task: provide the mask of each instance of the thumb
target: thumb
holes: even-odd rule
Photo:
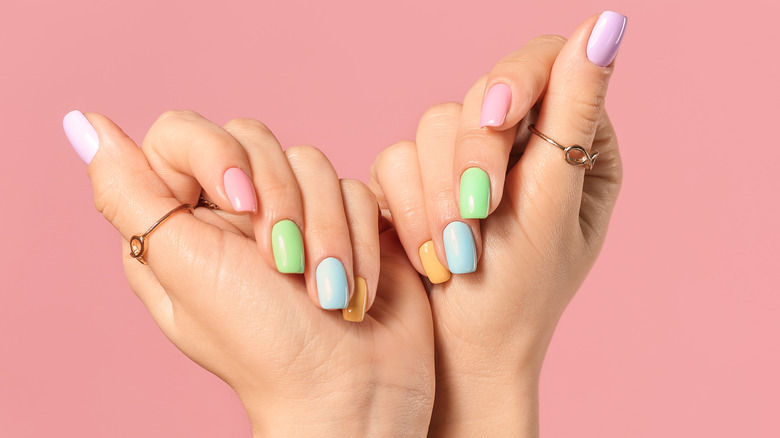
[[[181,204],[174,198],[166,185],[150,167],[143,152],[136,145],[119,127],[106,117],[95,113],[83,114],[78,111],[72,111],[63,118],[63,126],[66,134],[76,152],[88,165],[88,174],[92,182],[95,206],[128,242],[132,236],[144,234],[156,221]],[[185,236],[198,236],[201,241],[210,237],[216,238],[216,229],[196,219],[192,215],[183,211],[172,216],[145,239],[146,251],[144,257],[159,280],[163,281],[155,268],[161,261],[180,258],[182,251],[197,251]]]

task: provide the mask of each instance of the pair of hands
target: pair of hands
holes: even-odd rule
[[[615,52],[601,60],[590,44],[622,20],[614,51],[622,38],[625,17],[607,13],[587,19],[568,41],[560,37],[540,37],[502,60],[469,90],[462,104],[449,103],[434,106],[421,117],[415,142],[402,142],[383,150],[372,167],[370,188],[355,180],[340,180],[325,156],[313,147],[298,146],[283,150],[268,128],[256,121],[238,118],[221,127],[192,112],[168,112],[157,120],[139,148],[115,124],[99,114],[70,113],[64,122],[69,138],[88,165],[97,207],[124,237],[123,258],[128,281],[166,335],[186,355],[230,384],[239,394],[257,435],[374,436],[489,436],[537,434],[537,389],[541,364],[558,319],[592,265],[602,245],[622,176],[615,134],[602,106]],[[201,193],[221,207],[174,215],[149,237],[145,266],[130,257],[129,240],[180,203],[196,204]],[[587,172],[564,161],[561,151],[528,132],[528,122],[561,144],[578,144],[600,152],[598,166]],[[487,175],[488,187],[460,182],[464,170],[478,167]],[[365,319],[358,324],[343,321],[342,314],[317,308],[342,308],[351,303],[343,318]]]

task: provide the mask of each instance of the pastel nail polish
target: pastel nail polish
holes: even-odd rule
[[[461,217],[465,219],[472,218],[483,219],[487,217],[489,209],[490,193],[490,180],[486,172],[481,169],[476,167],[465,169],[461,177],[460,184],[460,198],[459,202]]]
[[[361,277],[355,277],[355,291],[351,300],[350,300],[347,308],[343,310],[343,319],[352,322],[361,322],[364,318],[367,299],[367,282]]]
[[[431,283],[438,284],[448,281],[451,277],[451,273],[439,261],[435,253],[434,244],[432,240],[430,240],[421,245],[418,251],[426,275]]]
[[[599,66],[604,67],[609,65],[613,60],[617,53],[623,38],[627,23],[627,17],[612,11],[605,11],[600,16],[589,38],[587,46],[587,56],[590,61]]]
[[[280,273],[295,273],[299,274],[304,272],[304,253],[302,237],[300,230],[296,223],[290,220],[286,219],[278,222],[272,227],[272,249],[277,269]]]
[[[446,257],[450,272],[454,274],[464,274],[476,271],[477,263],[477,258],[475,242],[471,229],[466,223],[458,221],[453,221],[445,227],[443,235]]]
[[[480,128],[488,126],[494,127],[501,126],[504,122],[510,106],[511,98],[511,90],[509,86],[505,84],[494,84],[488,91],[483,101],[481,112]]]
[[[320,262],[316,269],[316,277],[317,291],[322,309],[343,309],[348,306],[349,288],[345,269],[342,263],[337,259],[333,257],[328,257]]]
[[[63,119],[63,127],[66,135],[73,148],[82,160],[87,164],[91,162],[98,149],[99,143],[98,136],[94,128],[82,113],[77,110],[73,110],[65,115]]]
[[[234,167],[226,170],[224,174],[224,185],[226,193],[234,210],[238,212],[257,212],[257,197],[251,180],[247,174],[240,168]]]

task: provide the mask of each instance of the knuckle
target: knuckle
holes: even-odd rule
[[[154,124],[176,124],[184,122],[189,122],[202,117],[197,112],[190,110],[169,110],[162,113]]]
[[[376,203],[376,198],[373,193],[363,182],[353,179],[345,178],[340,180],[340,184],[342,189],[342,192],[363,202],[370,203]]]
[[[273,135],[271,130],[263,123],[257,120],[249,118],[236,118],[227,122],[223,127],[230,132],[260,134],[263,135]]]
[[[430,123],[445,122],[457,122],[462,111],[462,104],[455,102],[446,102],[434,105],[426,110],[421,119]]]
[[[386,148],[380,153],[375,162],[375,166],[371,166],[375,169],[377,176],[385,173],[389,167],[393,167],[397,163],[402,163],[398,165],[407,165],[410,158],[415,157],[417,153],[416,144],[411,141],[401,141]]]
[[[558,46],[562,47],[567,41],[567,38],[560,35],[554,34],[549,34],[545,35],[540,35],[533,38],[530,42],[532,44],[548,45]]]
[[[315,147],[310,145],[299,145],[288,148],[285,153],[289,160],[303,160],[326,159],[325,155],[321,151]]]
[[[456,144],[461,145],[481,145],[486,144],[491,134],[493,134],[488,131],[483,129],[467,129],[458,133],[456,140]]]
[[[578,93],[571,96],[572,109],[574,117],[573,123],[578,132],[591,135],[595,132],[599,125],[601,117],[602,110],[604,106],[605,95],[602,93],[590,94]]]

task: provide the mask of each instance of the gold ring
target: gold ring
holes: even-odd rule
[[[152,225],[146,232],[141,235],[135,235],[130,238],[130,247],[131,249],[130,256],[137,260],[142,264],[146,265],[147,264],[144,258],[147,249],[146,244],[146,240],[153,231],[160,225],[176,213],[183,211],[193,212],[193,207],[189,204],[182,204],[173,209],[166,214]]]
[[[530,124],[528,128],[534,134],[538,136],[547,142],[555,146],[564,151],[566,160],[568,163],[576,166],[579,165],[585,166],[588,170],[592,170],[599,152],[594,149],[590,155],[581,145],[564,146],[556,142],[536,129],[534,124]],[[576,153],[576,156],[572,156],[572,152]]]

